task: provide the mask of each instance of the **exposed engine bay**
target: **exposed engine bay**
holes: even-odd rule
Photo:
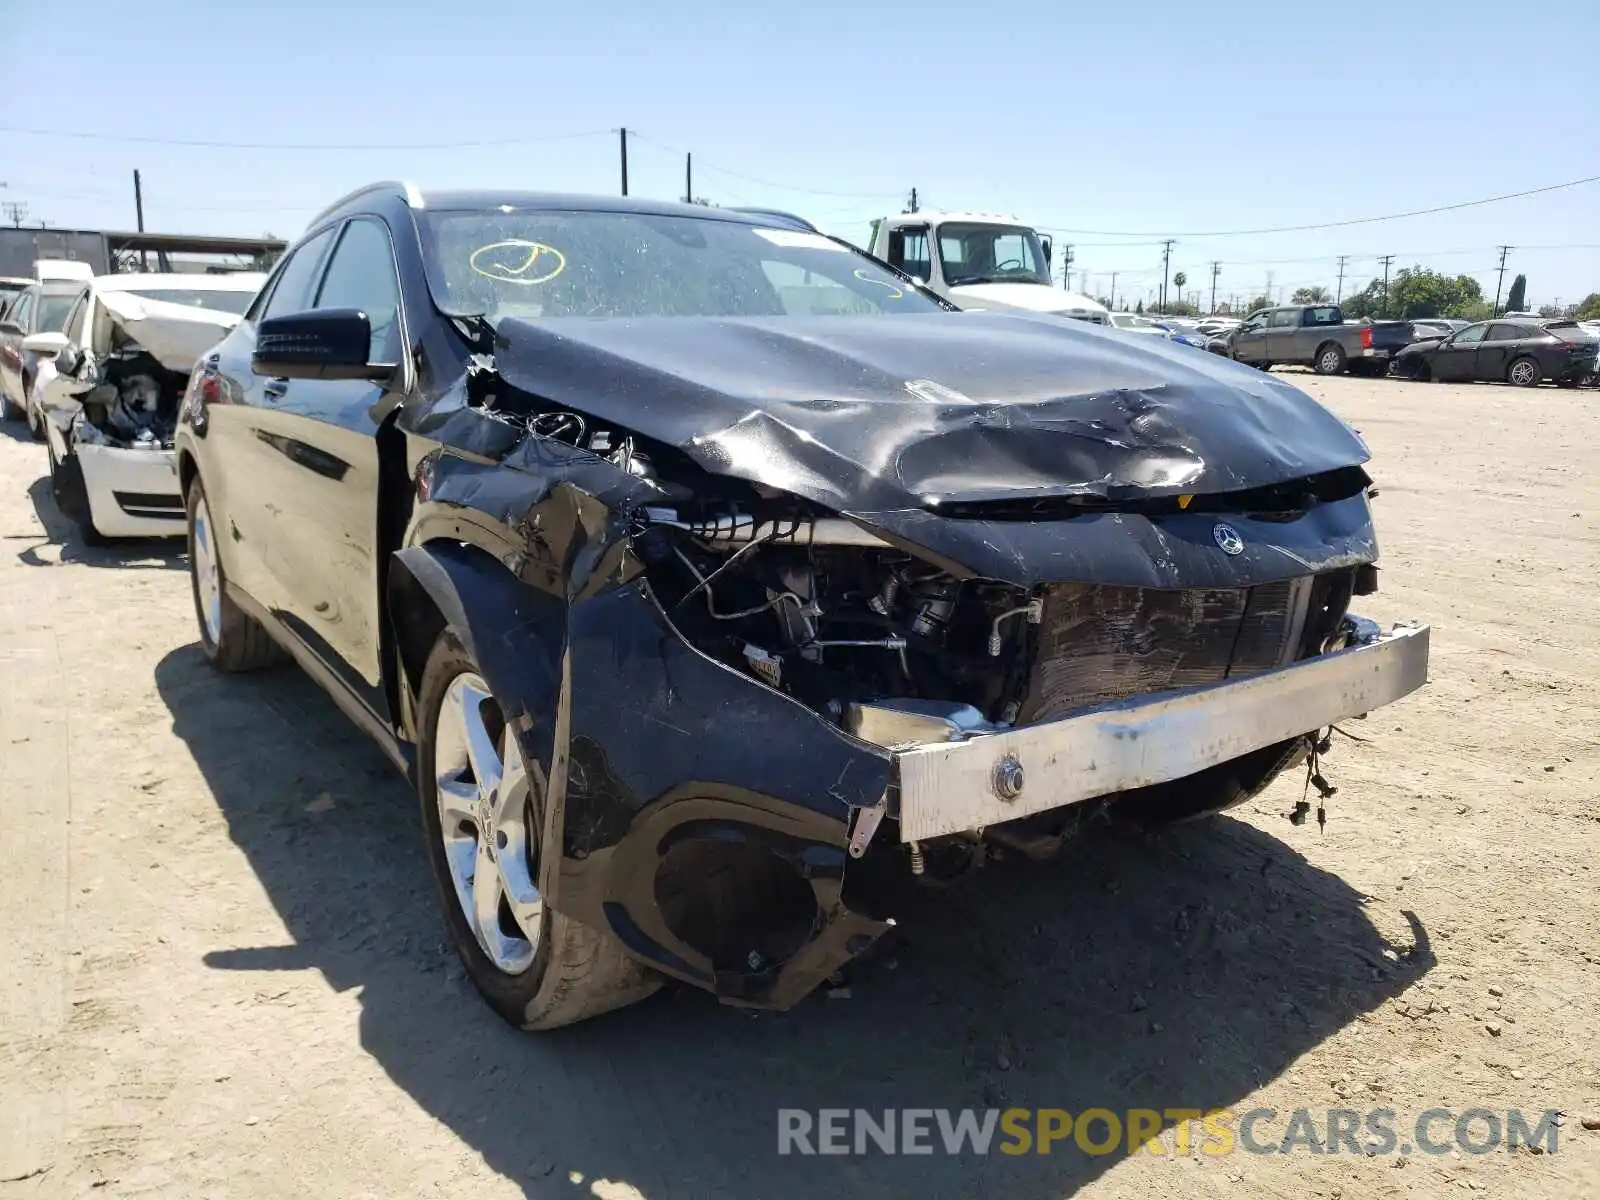
[[[77,397],[83,410],[73,424],[78,441],[127,448],[160,450],[172,448],[179,407],[188,378],[187,374],[170,370],[117,329],[113,332],[117,347],[95,366],[99,383]]]

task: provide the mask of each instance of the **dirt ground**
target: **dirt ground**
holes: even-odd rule
[[[1298,774],[1233,816],[1152,835],[1093,833],[1054,864],[998,869],[908,902],[897,947],[854,972],[847,997],[815,996],[789,1015],[750,1014],[683,992],[551,1036],[513,1034],[476,1000],[444,944],[410,791],[328,700],[295,670],[222,679],[201,662],[181,549],[167,542],[91,551],[69,536],[44,483],[45,452],[11,424],[0,439],[0,1197],[807,1197],[829,1195],[1179,1197],[1600,1196],[1600,1137],[1581,1118],[1600,1112],[1600,735],[1600,393],[1296,378],[1363,431],[1375,454],[1384,589],[1358,607],[1384,622],[1413,616],[1433,624],[1433,677],[1424,691],[1352,728],[1326,762],[1336,794],[1325,833],[1284,819],[1303,786]],[[1350,1153],[1087,1155],[1065,1141],[1048,1156],[778,1158],[778,1108],[1277,1108],[1258,1138],[1276,1142],[1292,1109],[1392,1107],[1402,1133],[1428,1108],[1562,1110],[1558,1152],[1353,1157]]]

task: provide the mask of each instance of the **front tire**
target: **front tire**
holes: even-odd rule
[[[488,1004],[508,1023],[525,1030],[546,1030],[574,1023],[646,998],[661,984],[626,954],[611,933],[593,928],[547,906],[539,889],[544,809],[541,789],[524,764],[519,742],[460,635],[448,627],[436,642],[424,670],[419,697],[417,777],[424,833],[448,933],[469,978]]]
[[[214,668],[229,673],[249,671],[280,661],[283,653],[260,623],[239,608],[226,592],[226,579],[217,550],[216,530],[201,480],[195,477],[186,496],[186,527],[191,586],[203,654]]]
[[[1507,382],[1516,387],[1536,387],[1542,378],[1542,371],[1536,359],[1523,355],[1512,362],[1507,371]]]
[[[52,448],[48,453],[52,497],[59,511],[72,522],[77,531],[79,539],[84,546],[97,547],[105,545],[107,541],[94,524],[81,462],[77,455],[69,453],[65,461],[57,460]]]
[[[1342,347],[1336,344],[1328,344],[1318,349],[1313,366],[1315,373],[1326,376],[1339,374],[1345,370],[1347,363],[1346,353]]]

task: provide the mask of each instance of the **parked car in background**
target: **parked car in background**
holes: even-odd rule
[[[29,283],[16,295],[0,324],[0,419],[22,419],[27,411],[27,395],[32,388],[40,359],[50,359],[66,340],[60,334],[71,307],[86,285],[87,271],[83,263],[41,261],[35,264],[39,277]],[[43,432],[33,425],[36,436]]]
[[[1443,318],[1415,318],[1411,320],[1414,341],[1421,341],[1447,337],[1469,325],[1469,321]]]
[[[47,437],[52,486],[59,506],[90,544],[109,537],[182,536],[186,527],[172,444],[180,400],[195,362],[223,338],[237,322],[265,280],[264,274],[128,274],[95,277],[80,291],[63,325],[63,343],[51,362],[41,363],[28,401],[30,422]]]
[[[0,277],[0,320],[3,320],[7,311],[16,298],[34,281],[28,278],[16,277]]]
[[[1387,371],[1390,357],[1413,341],[1410,322],[1396,320],[1347,322],[1339,306],[1327,304],[1278,306],[1252,312],[1232,335],[1231,354],[1238,361],[1266,370],[1275,365],[1308,365],[1321,375],[1344,374],[1382,375]]]
[[[245,671],[287,650],[412,780],[447,933],[479,993],[513,1025],[549,1029],[641,999],[668,976],[745,1007],[789,1008],[891,928],[892,913],[859,902],[847,880],[858,860],[943,882],[985,862],[985,841],[1045,856],[1097,812],[1173,821],[1239,804],[1313,752],[1322,729],[1411,693],[1426,681],[1427,629],[1380,630],[1347,609],[1378,586],[1364,443],[1344,422],[1286,381],[1035,312],[957,312],[866,254],[776,217],[628,198],[418,190],[394,183],[359,190],[314,218],[239,324],[191,375],[177,437],[200,649],[218,670]]]
[[[1140,333],[1163,337],[1167,336],[1168,331],[1154,320],[1133,312],[1114,312],[1109,314],[1110,323],[1114,328],[1130,332]]]
[[[1505,382],[1529,388],[1547,379],[1565,387],[1592,382],[1600,355],[1600,339],[1574,321],[1500,320],[1470,325],[1447,338],[1416,343],[1403,349],[1395,358],[1394,368],[1397,375],[1413,380]]]
[[[1224,333],[1236,328],[1242,323],[1240,319],[1229,317],[1207,317],[1197,321],[1197,329],[1209,337]]]

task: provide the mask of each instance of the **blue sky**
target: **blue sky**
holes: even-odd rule
[[[296,234],[316,209],[364,181],[406,177],[426,187],[489,185],[614,193],[618,186],[617,126],[638,130],[629,154],[632,192],[669,199],[683,194],[683,150],[696,153],[695,191],[717,202],[785,206],[860,242],[871,215],[899,210],[913,185],[926,206],[1004,211],[1064,232],[1093,291],[1138,299],[1160,282],[1160,236],[1177,236],[1172,265],[1209,293],[1210,261],[1222,261],[1218,299],[1315,282],[1334,286],[1335,255],[1352,255],[1346,289],[1379,273],[1377,254],[1479,277],[1492,294],[1498,244],[1513,244],[1507,276],[1525,271],[1534,303],[1600,291],[1600,183],[1447,213],[1329,230],[1231,237],[1184,236],[1380,216],[1600,175],[1600,96],[1593,48],[1600,43],[1600,2],[1582,0],[1551,12],[1466,0],[1446,5],[1233,5],[1065,3],[867,5],[818,0],[803,6],[594,0],[590,4],[282,1],[274,6],[157,0],[52,7],[10,2],[1,20],[0,201],[26,204],[29,224],[132,228],[132,169],[144,172],[147,227],[164,231]],[[352,146],[360,149],[246,149],[23,134],[18,128],[188,141]]]

